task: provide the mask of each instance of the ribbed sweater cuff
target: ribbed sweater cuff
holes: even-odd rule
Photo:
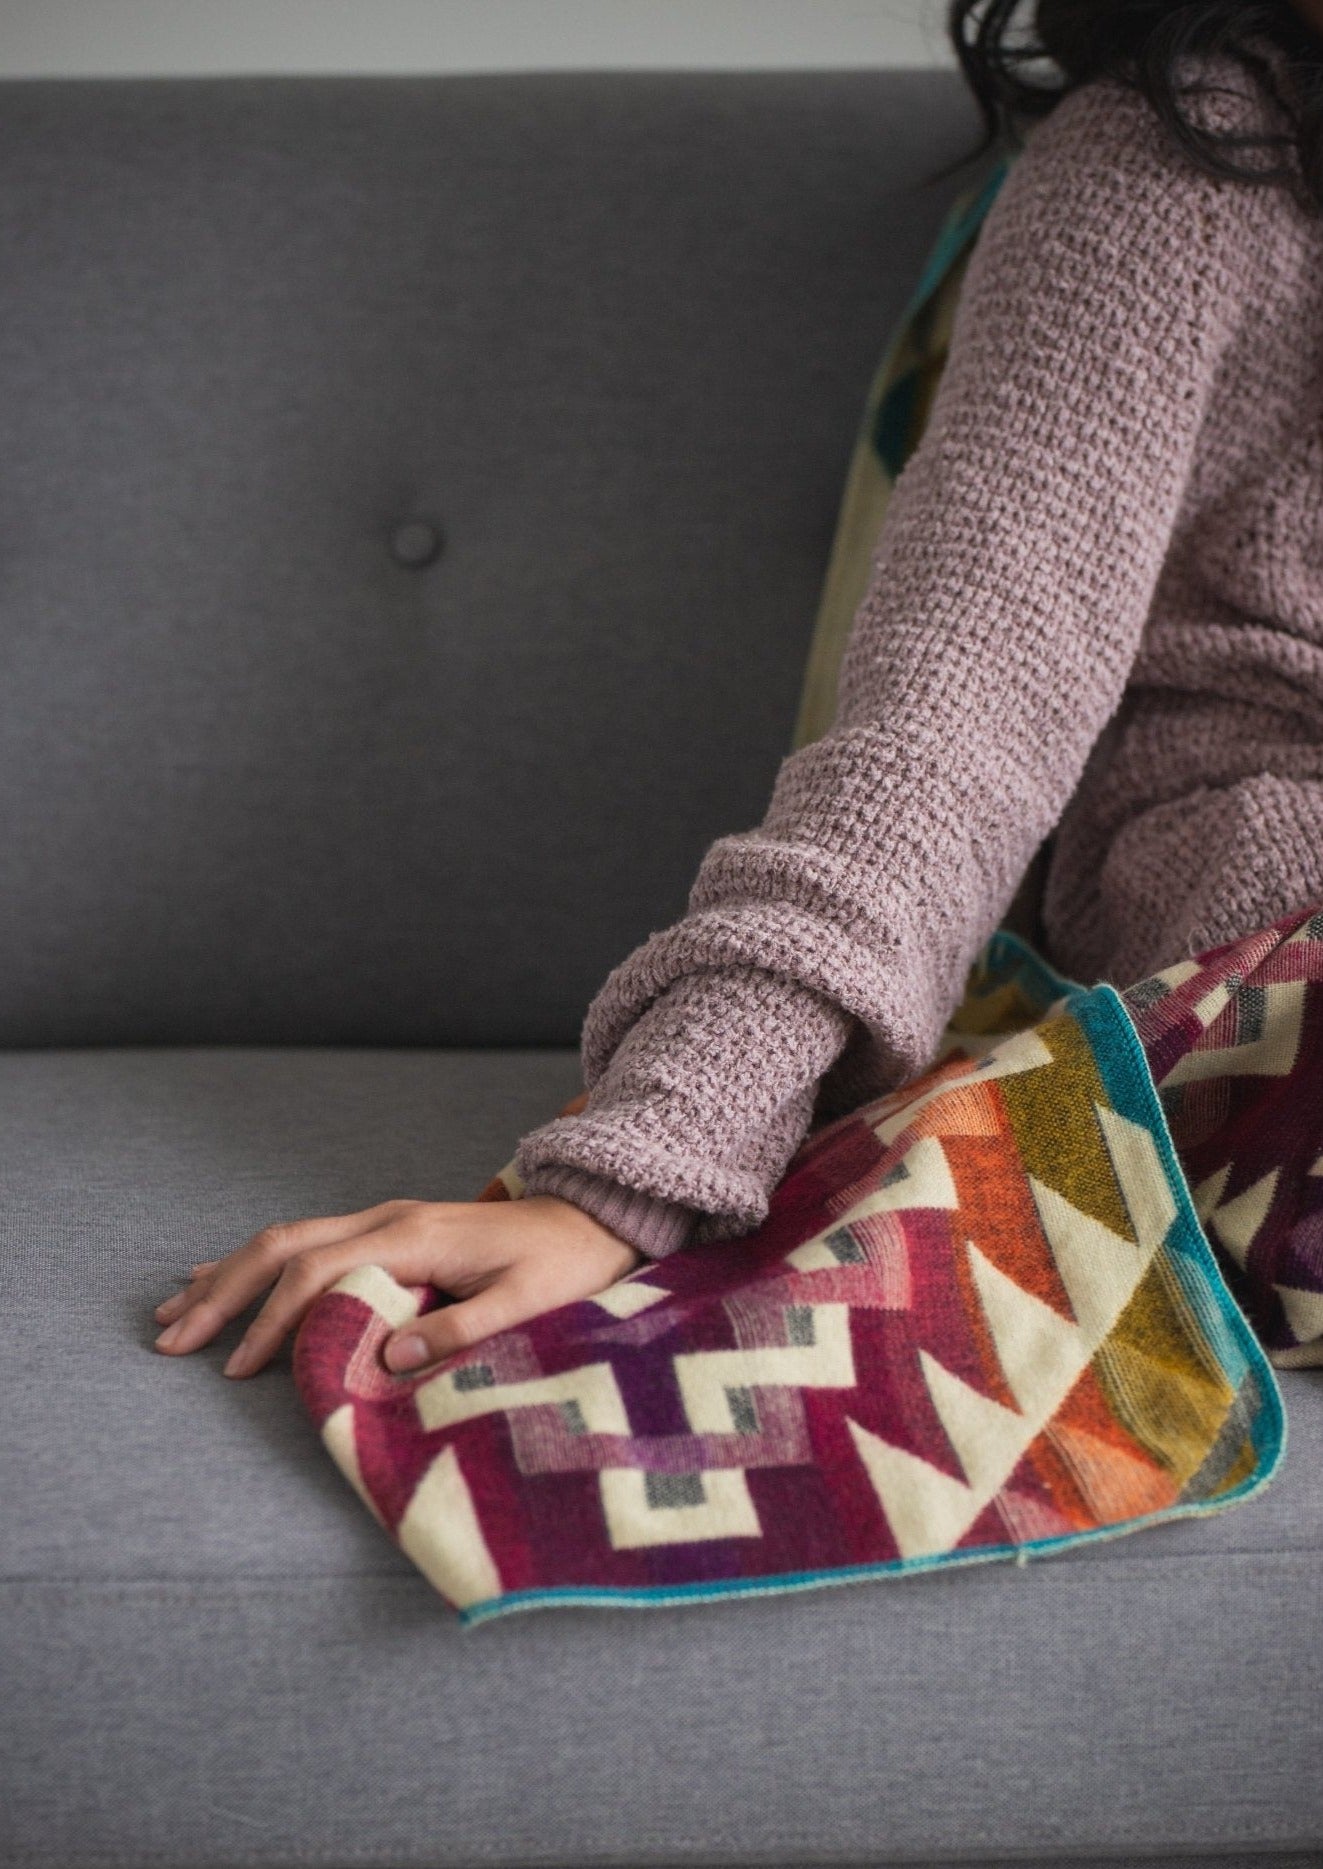
[[[525,1182],[525,1193],[553,1195],[573,1203],[650,1259],[657,1260],[687,1245],[699,1216],[693,1208],[630,1188],[611,1178],[595,1175],[566,1164],[548,1163],[531,1171]]]

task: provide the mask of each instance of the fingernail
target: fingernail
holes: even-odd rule
[[[241,1342],[235,1349],[224,1366],[223,1372],[227,1377],[243,1373],[250,1365],[252,1360],[252,1350],[246,1343]]]
[[[400,1370],[413,1368],[425,1362],[429,1358],[425,1341],[415,1335],[391,1340],[386,1347],[385,1360],[391,1369]]]
[[[156,1339],[157,1345],[169,1348],[180,1337],[185,1319],[178,1319],[167,1327]]]

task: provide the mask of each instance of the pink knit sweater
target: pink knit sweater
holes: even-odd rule
[[[574,1201],[648,1256],[753,1230],[807,1129],[919,1073],[931,1061],[977,950],[1002,919],[1033,854],[1049,839],[1043,911],[1046,956],[1072,977],[1124,985],[1184,954],[1247,931],[1323,894],[1323,219],[1300,192],[1206,175],[1172,139],[1143,97],[1099,79],[1070,93],[1034,128],[987,215],[964,278],[950,353],[923,437],[897,480],[845,655],[831,731],[783,760],[762,825],[716,839],[701,862],[683,919],[649,936],[611,972],[586,1011],[581,1050],[587,1107],[526,1134],[514,1160],[528,1190]],[[1215,129],[1281,130],[1285,123],[1238,63],[1205,57],[1190,74],[1228,87],[1196,108]]]

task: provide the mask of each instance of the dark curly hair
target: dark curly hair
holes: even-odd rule
[[[1067,92],[1093,78],[1109,76],[1140,92],[1193,160],[1206,172],[1239,180],[1284,186],[1306,205],[1323,213],[1323,31],[1315,31],[1288,0],[1030,0],[1030,32],[1011,42],[1022,0],[950,0],[945,28],[984,122],[978,145],[930,178],[939,181],[994,146],[1013,154],[1023,146],[1025,125],[1046,115]],[[1290,129],[1265,135],[1214,131],[1184,115],[1179,99],[1218,87],[1176,83],[1177,64],[1189,55],[1228,54],[1240,62],[1283,110]],[[1285,150],[1285,156],[1272,165],[1237,163],[1228,152],[1241,149]],[[1046,61],[1058,68],[1056,82],[1025,80],[1019,69]],[[1290,96],[1280,90],[1263,42],[1284,54],[1283,74]]]

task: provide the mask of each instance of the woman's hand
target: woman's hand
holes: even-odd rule
[[[225,1258],[196,1265],[190,1287],[157,1306],[156,1320],[167,1325],[155,1347],[173,1356],[200,1348],[273,1282],[274,1287],[224,1367],[225,1375],[250,1375],[263,1367],[317,1297],[360,1264],[379,1264],[403,1285],[432,1284],[458,1301],[431,1310],[390,1337],[383,1348],[388,1369],[420,1368],[546,1311],[600,1292],[640,1264],[646,1256],[573,1204],[548,1193],[504,1200],[461,1203],[398,1199],[351,1214],[310,1218],[267,1226]],[[406,1351],[413,1339],[422,1346],[415,1354]]]

